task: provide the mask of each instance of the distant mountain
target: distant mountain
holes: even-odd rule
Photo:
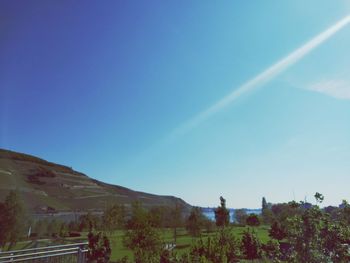
[[[115,203],[123,204],[127,206],[138,199],[145,207],[160,206],[170,206],[174,207],[177,202],[189,210],[191,206],[179,198],[172,196],[162,196],[135,191],[121,186],[108,184],[91,178],[84,174],[76,171],[69,167],[57,164],[29,155],[6,150],[0,148],[0,201],[4,200],[9,191],[17,189],[27,209],[34,213],[41,213],[57,211],[103,211],[107,205]]]

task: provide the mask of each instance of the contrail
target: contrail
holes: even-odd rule
[[[169,137],[167,137],[166,141],[170,141],[178,136],[186,133],[213,115],[234,102],[237,99],[244,94],[264,84],[280,74],[282,72],[292,65],[297,62],[314,49],[332,36],[337,32],[350,23],[350,14],[309,41],[305,44],[271,66],[253,78],[246,82],[226,96],[208,108],[181,125],[172,132]]]

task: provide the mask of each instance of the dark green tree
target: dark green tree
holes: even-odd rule
[[[7,212],[6,207],[4,203],[0,203],[0,239],[0,248],[5,246],[7,241],[8,231],[5,227],[7,224],[7,220],[8,220],[7,216]]]
[[[182,224],[183,226],[183,209],[184,209],[183,205],[177,202],[176,201],[175,206],[170,213],[171,215],[171,225],[173,229],[173,234],[174,242],[176,245],[177,239],[177,230]]]
[[[60,225],[59,234],[59,236],[63,238],[64,237],[68,236],[69,228],[68,230],[68,226],[65,222],[61,222],[63,223]]]
[[[268,209],[268,205],[264,196],[262,199],[262,212],[267,209]]]
[[[24,216],[24,212],[22,203],[19,198],[17,192],[11,190],[7,196],[4,203],[0,205],[0,211],[1,209],[0,218],[0,225],[1,223],[0,232],[0,244],[3,248],[8,241],[9,245],[9,250],[13,246],[24,233],[23,225]]]
[[[266,224],[271,224],[272,221],[273,223],[273,215],[269,205],[266,200],[264,196],[262,199],[262,203],[261,218],[263,223]]]
[[[318,192],[316,192],[314,196],[316,200],[316,203],[319,204],[323,202],[324,198],[324,196]]]
[[[240,243],[228,228],[221,228],[216,234],[206,239],[206,241],[202,239],[198,240],[191,248],[189,258],[189,260],[183,262],[204,262],[202,263],[216,262],[220,263],[227,262],[239,262],[240,254]]]
[[[123,227],[125,223],[125,219],[126,215],[125,208],[123,205],[114,204],[106,209],[102,217],[102,223],[104,228],[107,232],[111,233],[118,229]]]
[[[234,211],[234,215],[236,222],[242,225],[245,225],[246,224],[246,220],[248,216],[246,210],[244,209],[235,209]]]
[[[88,245],[89,250],[88,251],[88,262],[95,263],[105,263],[109,262],[110,258],[111,252],[110,244],[108,238],[105,236],[102,237],[101,233],[93,234],[95,233],[89,232],[88,237],[89,244]]]
[[[258,226],[260,225],[260,221],[258,216],[255,214],[252,214],[248,215],[248,216],[246,220],[246,224],[250,226]]]
[[[287,232],[287,239],[292,248],[293,253],[290,256],[290,261],[303,262],[349,262],[350,256],[348,249],[345,245],[350,239],[350,235],[349,226],[344,222],[336,220],[331,220],[330,215],[321,210],[316,204],[310,208],[302,210],[302,213],[292,216],[288,219],[288,224],[286,228]]]
[[[153,207],[149,210],[148,215],[149,219],[148,219],[152,227],[156,227],[161,228],[166,226],[166,218],[167,208],[160,206],[156,206],[158,207]]]
[[[55,219],[54,219],[50,221],[47,228],[47,233],[49,237],[57,237],[59,235],[60,227],[62,223],[62,222],[59,221]]]
[[[221,195],[220,200],[220,206],[217,207],[214,212],[215,212],[216,225],[220,227],[224,227],[228,225],[229,223],[229,211],[226,207],[226,201]]]
[[[126,247],[133,251],[134,257],[136,263],[150,262],[150,263],[159,261],[159,258],[162,248],[160,236],[157,230],[151,226],[151,224],[147,215],[147,211],[143,209],[139,202],[135,202],[132,206],[131,217],[128,223],[128,229],[125,234],[123,242]]]
[[[286,232],[278,221],[275,221],[272,225],[269,231],[269,235],[270,237],[280,241],[286,237]]]
[[[88,213],[79,217],[79,231],[90,230],[88,231],[99,229],[100,225],[100,217],[96,215],[94,215],[89,212]]]
[[[188,232],[191,236],[199,236],[201,233],[201,229],[204,225],[205,219],[203,214],[202,213],[200,208],[198,207],[193,207],[189,216],[187,219],[186,224],[186,228]]]
[[[241,250],[247,259],[252,260],[257,259],[261,257],[261,245],[254,231],[250,231],[248,230],[243,233],[241,244]]]
[[[280,245],[278,241],[276,240],[269,240],[266,244],[262,244],[261,249],[262,247],[263,256],[264,258],[270,260],[267,262],[281,262],[281,258],[282,254],[280,250]]]

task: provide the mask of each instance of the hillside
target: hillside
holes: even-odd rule
[[[137,200],[141,202],[145,207],[158,206],[173,206],[177,203],[182,204],[187,208],[191,207],[181,199],[171,196],[162,196],[134,191],[124,187],[104,183],[93,179],[82,173],[75,171],[69,167],[57,164],[29,155],[0,149],[0,201],[3,201],[5,197],[11,189],[17,189],[27,209],[32,212],[39,213],[44,213],[50,211],[101,211],[108,205],[116,202],[128,206],[133,202]]]

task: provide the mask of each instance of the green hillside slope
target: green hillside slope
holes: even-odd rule
[[[5,197],[11,189],[17,189],[27,209],[30,211],[38,213],[53,209],[57,211],[101,211],[108,205],[117,202],[127,206],[138,199],[145,207],[158,206],[173,206],[177,203],[189,208],[190,206],[181,199],[171,196],[160,196],[131,190],[120,186],[107,184],[93,179],[66,166],[55,164],[33,156],[1,149],[0,150],[0,201],[3,201]]]

